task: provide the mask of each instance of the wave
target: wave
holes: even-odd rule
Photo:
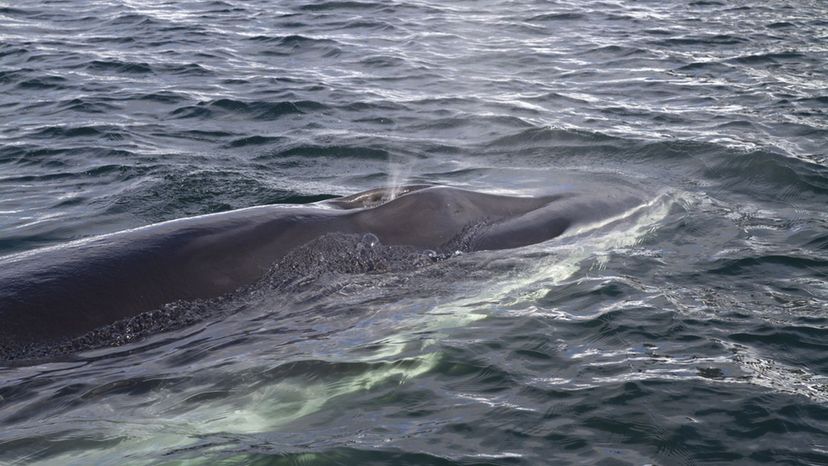
[[[732,45],[749,42],[749,39],[742,37],[729,34],[710,34],[706,35],[675,37],[651,42],[655,45],[672,46],[682,46],[687,45],[699,46]]]
[[[117,60],[93,60],[86,65],[85,68],[90,71],[97,72],[112,72],[128,74],[147,74],[155,72],[149,63],[134,62],[128,62]]]
[[[551,13],[541,14],[530,17],[526,19],[526,21],[533,22],[564,21],[581,20],[587,18],[587,15],[580,13],[567,12],[569,13]]]
[[[284,101],[280,102],[248,101],[226,98],[207,101],[203,101],[196,104],[175,109],[169,115],[176,118],[202,118],[232,116],[245,116],[253,119],[266,121],[278,119],[287,115],[319,112],[329,108],[326,104],[314,101]]]
[[[385,161],[389,160],[391,153],[384,149],[368,147],[347,146],[341,145],[330,146],[312,145],[301,145],[284,150],[257,156],[256,160],[280,159],[285,158],[310,158],[329,159],[352,158],[368,160],[376,160]]]
[[[302,11],[325,12],[339,10],[358,10],[377,9],[385,6],[381,3],[350,1],[320,1],[318,2],[301,5],[298,9]]]

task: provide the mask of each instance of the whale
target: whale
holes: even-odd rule
[[[396,188],[379,188],[314,204],[298,205],[266,205],[175,220],[0,257],[0,349],[44,344],[79,337],[97,328],[159,308],[173,302],[210,299],[224,295],[259,281],[274,264],[297,248],[329,234],[372,235],[383,244],[433,251],[461,250],[467,252],[515,248],[551,240],[580,225],[604,221],[645,204],[648,196],[636,189],[603,189],[592,192],[561,192],[532,196],[493,194],[440,185],[413,185]]]

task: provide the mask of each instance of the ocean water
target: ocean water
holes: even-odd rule
[[[0,363],[0,465],[373,464],[827,464],[828,449],[828,4],[820,1],[298,1],[0,1],[0,256],[168,220],[263,204],[306,204],[379,186],[431,182],[483,191],[528,195],[550,189],[603,189],[617,182],[645,187],[654,195],[643,209],[612,222],[522,249],[464,254],[430,265],[365,273],[345,272],[330,260],[311,265],[308,280],[292,288],[262,285],[214,317],[124,345],[31,364]]]

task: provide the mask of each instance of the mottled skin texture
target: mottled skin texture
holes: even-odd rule
[[[392,201],[379,204],[387,193],[381,189],[327,202],[338,208],[262,206],[218,214],[182,219],[50,248],[0,258],[0,345],[29,345],[76,337],[96,328],[180,300],[205,299],[221,296],[260,279],[272,264],[297,247],[328,233],[375,234],[383,244],[440,250],[474,227],[474,232],[464,243],[467,250],[506,249],[553,239],[575,224],[603,220],[641,204],[644,197],[630,191],[615,191],[604,194],[583,194],[571,193],[537,197],[514,197],[486,194],[446,187],[414,186]]]

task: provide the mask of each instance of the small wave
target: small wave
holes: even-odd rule
[[[789,347],[801,348],[817,352],[813,354],[825,354],[828,350],[828,330],[822,328],[798,325],[772,325],[764,324],[757,327],[729,334],[729,338],[737,343],[766,346],[782,349]]]
[[[104,26],[116,26],[120,28],[127,26],[143,26],[160,25],[161,23],[151,17],[136,13],[127,13],[118,16],[106,22]]]
[[[275,36],[259,35],[248,38],[248,41],[264,43],[289,48],[296,48],[305,46],[326,45],[338,45],[339,43],[332,39],[321,39],[295,34],[289,35],[279,35]]]
[[[766,27],[772,29],[782,29],[795,27],[797,26],[793,23],[786,21],[777,21],[779,22],[775,22],[767,24]]]
[[[0,7],[0,15],[15,16],[29,16],[35,13],[19,8],[4,6]]]
[[[268,47],[262,48],[259,53],[263,56],[274,57],[279,57],[290,56],[298,54],[315,54],[323,58],[332,58],[340,55],[343,51],[342,45],[337,41],[330,39],[320,39],[297,35],[290,35],[286,36],[257,36],[247,39],[250,41],[257,42]]]
[[[374,31],[389,32],[393,32],[398,31],[399,28],[388,22],[362,18],[357,20],[351,20],[342,25],[342,29],[358,29]]]
[[[313,101],[294,101],[272,102],[255,101],[249,102],[226,98],[203,102],[199,102],[198,104],[179,108],[172,111],[169,115],[179,118],[204,118],[225,115],[242,115],[249,116],[256,120],[274,120],[287,115],[311,113],[327,109],[326,105]]]
[[[57,106],[64,110],[77,112],[98,114],[114,112],[118,110],[118,107],[104,102],[96,101],[91,101],[87,99],[76,98],[68,101],[60,102]]]
[[[29,50],[23,47],[6,44],[0,44],[0,58],[5,58],[12,57],[16,55],[25,55],[29,53]],[[6,72],[0,72],[1,74]]]
[[[195,141],[201,141],[216,142],[227,138],[236,136],[236,134],[234,133],[216,130],[211,130],[213,131],[193,129],[194,130],[184,130],[175,134],[179,137]],[[164,136],[163,133],[158,136]]]
[[[828,194],[828,169],[822,166],[795,159],[782,156],[768,151],[759,150],[746,153],[729,154],[716,159],[705,169],[704,173],[707,178],[719,180],[731,190],[748,190],[760,196],[775,196],[782,190],[794,187],[800,192],[810,191],[819,194]]]
[[[249,136],[235,139],[226,144],[226,147],[231,148],[239,148],[247,146],[253,146],[266,145],[285,142],[286,138],[282,137],[264,136],[257,136]]]
[[[147,63],[142,63],[126,62],[118,60],[94,60],[84,67],[89,71],[98,72],[112,72],[130,74],[144,74],[153,73],[153,68]]]
[[[707,47],[717,45],[732,45],[749,42],[748,39],[728,34],[714,34],[712,35],[686,36],[684,37],[675,37],[652,42],[655,45],[677,46],[688,45],[699,45]]]
[[[322,2],[313,3],[300,6],[299,10],[303,11],[324,12],[338,10],[356,10],[377,9],[383,6],[383,4],[370,2],[346,1],[320,1]]]
[[[142,176],[148,172],[154,167],[148,166],[137,167],[121,164],[107,164],[103,165],[96,165],[89,168],[75,168],[56,173],[37,174],[12,176],[0,178],[0,182],[5,183],[13,183],[52,182],[61,180],[68,181],[80,180],[86,178],[95,178],[113,175],[120,181],[125,181]],[[120,158],[129,155],[134,156],[134,154],[124,151],[112,151],[109,155],[114,155]],[[69,151],[55,151],[60,154],[67,154]]]
[[[733,120],[731,121],[727,121],[723,123],[719,124],[714,127],[717,129],[730,129],[747,130],[751,130],[756,129],[756,125],[752,122],[748,120]]]
[[[31,144],[12,146],[0,147],[0,163],[11,163],[26,167],[44,167],[50,169],[50,173],[43,175],[18,175],[22,176],[43,176],[47,180],[49,176],[62,177],[73,173],[65,169],[73,159],[85,160],[97,157],[103,158],[131,160],[139,154],[122,148],[116,148],[93,146],[56,147],[47,138],[46,143],[48,147]],[[94,136],[98,133],[93,131],[90,135]]]
[[[389,160],[390,153],[383,149],[364,147],[342,146],[331,146],[303,145],[274,153],[264,155],[257,157],[257,160],[275,159],[296,157],[307,158],[318,158],[327,159],[350,158],[385,161]]]
[[[154,66],[156,72],[166,74],[182,76],[210,76],[215,74],[214,72],[196,63],[176,64],[167,63]]]
[[[371,55],[361,59],[359,63],[366,66],[371,67],[385,68],[404,69],[408,63],[404,58],[396,56],[384,55]]]
[[[497,138],[489,143],[491,145],[516,148],[537,146],[548,147],[549,142],[558,145],[571,145],[575,146],[579,145],[590,146],[599,143],[607,143],[620,142],[620,139],[600,133],[581,130],[569,130],[546,127],[532,127],[507,136]]]
[[[86,42],[94,44],[130,44],[136,42],[136,40],[134,37],[114,36],[97,36],[91,37],[85,39]]]
[[[243,13],[248,11],[247,9],[224,1],[213,0],[206,2],[202,5],[198,5],[204,10],[200,10],[200,13],[205,15],[221,13],[221,14],[234,13]]]
[[[444,118],[435,118],[429,121],[414,125],[410,128],[420,131],[426,131],[436,136],[444,132],[449,132],[448,137],[462,137],[467,134],[479,134],[482,130],[491,135],[502,134],[499,128],[512,129],[519,128],[517,129],[535,128],[532,124],[518,117],[505,115],[492,115],[482,116],[474,114],[458,114],[460,115]]]
[[[350,102],[339,107],[342,110],[361,113],[367,115],[383,115],[389,112],[411,110],[408,106],[398,102],[382,100],[384,101],[360,101]],[[386,119],[386,117],[380,116],[377,119]]]
[[[642,32],[646,34],[654,35],[659,36],[669,36],[674,34],[673,30],[658,28],[651,28],[647,29],[644,29]]]
[[[21,80],[21,81],[16,84],[17,89],[36,90],[57,90],[66,89],[70,86],[65,85],[69,82],[65,78],[57,76],[46,76],[44,77],[40,77]],[[0,76],[0,82],[2,82],[2,76]]]
[[[208,118],[212,116],[212,112],[207,108],[203,106],[186,106],[184,107],[180,107],[176,109],[169,113],[169,116],[179,119],[189,119],[193,118],[200,119],[204,119]]]
[[[255,205],[281,203],[284,199],[297,196],[297,193],[280,189],[273,185],[273,181],[246,173],[231,171],[206,170],[201,171],[165,173],[159,180],[147,180],[121,193],[113,201],[112,208],[116,211],[126,211],[145,219],[149,224],[176,218],[219,212]]]
[[[557,105],[563,104],[570,105],[592,105],[596,99],[592,96],[575,93],[550,92],[527,99],[527,100],[534,103],[550,104]]]
[[[65,138],[98,137],[105,138],[111,140],[123,140],[129,136],[129,132],[120,127],[105,125],[93,125],[91,126],[53,126],[45,127],[30,133],[30,137],[35,138],[54,138],[58,139]]]
[[[805,243],[803,247],[811,248],[819,250],[828,251],[828,234],[824,234],[812,239]]]
[[[247,113],[252,114],[261,119],[275,118],[283,115],[297,113],[303,113],[327,109],[326,105],[313,101],[262,102],[263,101],[250,102],[246,102],[230,99],[220,99],[207,103],[207,107],[220,109],[235,113]]]
[[[623,57],[628,57],[634,55],[648,55],[649,51],[640,48],[621,45],[607,45],[592,48],[584,51],[583,54],[606,56],[613,59],[617,59]]]
[[[713,74],[724,74],[734,70],[733,66],[719,62],[713,61],[708,61],[706,62],[693,62],[676,68],[677,71],[697,73],[698,72],[703,72]]]
[[[828,95],[820,95],[822,96],[805,97],[796,99],[795,102],[801,103],[810,104],[821,106],[828,106]]]
[[[692,6],[706,7],[709,6],[725,6],[725,3],[719,2],[721,1],[709,0],[695,0],[697,1],[690,2],[689,5]]]
[[[586,18],[586,14],[566,12],[568,13],[558,13],[540,14],[529,18],[525,21],[534,22],[562,21],[568,21],[581,20]]]
[[[828,261],[823,259],[790,255],[764,255],[753,257],[720,259],[714,262],[714,267],[709,269],[707,273],[736,276],[764,276],[766,272],[779,275],[781,270],[788,268],[810,270],[824,270],[828,269]]]
[[[151,102],[155,102],[167,104],[175,104],[190,100],[186,95],[171,91],[158,91],[160,92],[155,92],[143,94],[135,94],[124,97],[124,100],[142,100]]]
[[[768,64],[772,64],[782,62],[793,62],[810,61],[811,58],[801,53],[800,52],[789,52],[779,52],[747,55],[741,56],[728,60],[729,62],[749,65]]]

